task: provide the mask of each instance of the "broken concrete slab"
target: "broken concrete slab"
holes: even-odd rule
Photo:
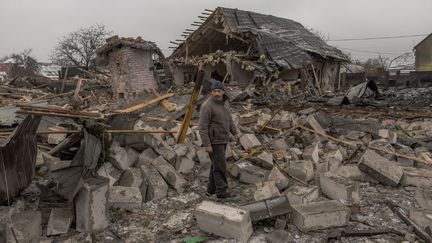
[[[239,178],[240,181],[245,183],[252,184],[265,181],[265,180],[268,176],[269,172],[268,171],[254,165],[251,162],[247,161],[240,161],[236,163],[235,163],[231,169],[231,175],[235,177]]]
[[[325,229],[335,227],[340,227],[344,226],[348,223],[350,216],[350,209],[339,202],[335,200],[325,201],[316,202],[305,204],[298,204],[292,205],[293,210],[292,215],[293,222],[297,227],[300,231],[305,232],[316,230]]]
[[[140,188],[143,180],[143,178],[141,170],[137,168],[127,168],[123,173],[123,174],[118,182],[118,186],[129,187],[135,187]]]
[[[315,163],[318,163],[320,158],[319,157],[319,148],[318,144],[313,145],[307,146],[303,152],[302,157],[305,160],[309,160]]]
[[[287,196],[288,200],[291,205],[298,204],[303,204],[310,203],[318,199],[319,195],[319,191],[317,186],[311,186],[293,185],[284,192],[282,194]]]
[[[343,160],[343,156],[339,149],[338,149],[334,151],[331,151],[324,156],[324,162],[325,160],[328,164],[328,171],[335,171],[340,167]]]
[[[256,190],[254,193],[254,197],[255,201],[260,201],[265,200],[271,198],[280,196],[280,193],[274,181],[264,181],[266,182],[262,182],[256,183]]]
[[[397,186],[402,178],[403,172],[401,168],[393,162],[392,162],[373,151],[369,149],[363,154],[358,165],[359,169],[370,176],[383,184],[391,186]]]
[[[296,161],[290,161],[288,170],[290,174],[298,179],[305,181],[303,182],[308,182],[314,178],[314,169],[313,162],[308,160],[300,160]]]
[[[322,134],[326,134],[325,130],[322,127],[318,122],[313,115],[312,115],[308,117],[308,123],[312,128],[314,130]]]
[[[222,237],[229,238],[237,239],[241,242],[247,242],[253,232],[251,218],[250,220],[249,212],[245,210],[224,205],[209,201],[204,201],[197,206],[194,214],[197,220],[198,226],[201,230],[215,234]]]
[[[177,154],[176,153],[168,144],[162,141],[163,142],[160,142],[158,146],[154,147],[154,150],[167,161],[173,164],[175,162]]]
[[[257,155],[250,159],[255,163],[255,164],[263,168],[269,169],[273,167],[274,163],[273,162],[273,154],[266,151],[263,151],[263,152]]]
[[[158,200],[166,197],[167,195],[168,190],[168,186],[164,179],[163,178],[152,164],[145,164],[140,167],[143,175],[145,178],[146,183],[143,183],[141,187],[141,193],[144,197],[144,194],[145,194],[145,201]],[[146,192],[144,193],[143,192],[144,190]]]
[[[185,156],[181,157],[177,157],[177,158],[175,166],[178,172],[182,173],[183,174],[188,174],[192,172],[195,164],[195,162],[191,159]]]
[[[206,150],[204,149],[206,148],[201,148],[197,149],[197,154],[198,160],[201,166],[202,165],[211,164],[211,160],[210,156]]]
[[[289,184],[289,180],[285,175],[281,173],[279,169],[275,166],[270,172],[267,178],[267,181],[274,181],[279,190],[281,191],[287,188]]]
[[[151,148],[147,148],[139,155],[137,164],[135,165],[138,167],[139,167],[144,164],[151,164],[152,161],[158,157],[158,154]]]
[[[57,235],[69,233],[68,232],[74,218],[73,211],[69,208],[53,208],[51,211],[48,222],[47,229],[47,236]]]
[[[109,185],[112,186],[121,178],[122,174],[120,170],[113,166],[110,162],[105,162],[97,171],[97,175],[109,179]]]
[[[85,180],[83,186],[74,199],[75,203],[76,221],[76,230],[79,232],[95,232],[103,230],[108,226],[107,211],[109,188],[109,180],[105,178],[101,177],[92,177]]]
[[[135,187],[114,186],[110,188],[109,199],[109,203],[110,207],[116,208],[127,209],[132,209],[141,207],[142,203],[142,195],[140,189],[141,188]]]
[[[134,161],[133,158],[129,158],[129,155],[126,149],[126,148],[121,147],[119,143],[116,141],[114,141],[111,146],[109,150],[109,152],[110,162],[117,168],[121,170],[125,170],[133,165]]]
[[[430,209],[410,209],[409,214],[409,218],[414,221],[414,222],[424,230],[427,232],[431,232],[432,228],[432,210]]]
[[[162,176],[167,183],[175,189],[179,193],[183,192],[185,187],[187,183],[180,173],[176,171],[174,167],[170,164],[161,156],[160,156],[153,161],[152,162],[153,166],[155,167]]]
[[[10,229],[11,225],[7,224],[6,231],[6,242],[21,242],[38,243],[42,232],[41,227],[42,219],[42,215],[40,211],[23,211],[12,215],[11,218],[13,226],[13,233]]]
[[[245,150],[248,150],[255,147],[260,146],[261,146],[261,142],[258,140],[254,134],[243,134],[240,138],[240,143]]]
[[[360,204],[359,184],[358,182],[349,180],[337,175],[332,172],[327,172],[320,175],[320,188],[323,193],[330,198],[336,200],[341,200],[345,201],[350,204]]]
[[[407,167],[403,167],[402,166],[403,174],[400,184],[404,186],[429,187],[432,187],[432,170],[419,168]]]
[[[415,193],[415,198],[421,208],[430,209],[432,210],[432,189],[429,187],[418,187]]]
[[[271,146],[272,151],[285,151],[289,149],[289,147],[286,142],[282,139],[279,139],[275,140],[275,141],[271,143],[270,148]]]
[[[353,181],[362,181],[362,182],[367,180],[367,175],[359,169],[357,165],[353,164],[354,165],[343,165],[337,169],[336,174],[343,177]]]

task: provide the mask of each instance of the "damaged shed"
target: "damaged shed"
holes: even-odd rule
[[[218,77],[235,82],[244,89],[251,83],[258,81],[264,85],[273,80],[280,79],[287,81],[302,80],[302,87],[311,86],[324,91],[333,91],[338,81],[340,64],[346,60],[345,55],[338,49],[328,45],[320,38],[295,21],[278,17],[236,9],[218,7],[205,18],[201,17],[203,22],[197,22],[198,30],[187,30],[183,35],[186,39],[179,43],[173,53],[168,59],[169,66],[176,84],[182,84],[195,67],[202,68],[206,73],[206,78]]]
[[[96,51],[102,62],[102,64],[106,64],[110,71],[112,78],[112,90],[115,101],[125,101],[129,103],[137,97],[141,96],[143,92],[152,90],[157,88],[157,80],[155,76],[155,70],[165,57],[155,43],[143,40],[141,37],[133,38],[119,38],[118,36],[114,36],[107,39],[107,43]]]

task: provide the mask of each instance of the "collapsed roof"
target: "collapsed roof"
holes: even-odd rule
[[[314,56],[325,58],[331,58],[336,60],[345,61],[346,57],[341,51],[334,47],[327,45],[322,39],[311,32],[299,23],[288,19],[246,11],[234,9],[218,7],[211,15],[176,48],[170,58],[181,58],[185,56],[198,56],[219,50],[225,51],[234,50],[247,50],[248,54],[255,47],[260,55],[264,54],[268,58],[273,61],[280,67],[286,70],[299,69],[304,67],[304,64],[310,63]]]
[[[106,40],[107,43],[101,47],[96,50],[97,55],[105,55],[113,50],[117,48],[128,47],[136,49],[146,50],[154,52],[163,58],[164,56],[160,49],[157,46],[154,42],[144,40],[140,37],[134,38],[131,37],[127,38],[122,37],[120,38],[116,35],[111,37]]]

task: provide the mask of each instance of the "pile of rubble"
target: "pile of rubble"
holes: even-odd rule
[[[29,134],[37,143],[37,151],[29,152],[29,156],[37,156],[34,166],[36,178],[25,178],[30,182],[21,193],[7,196],[0,214],[0,240],[24,242],[91,242],[95,241],[114,242],[201,242],[225,242],[221,237],[246,242],[320,242],[324,239],[342,239],[347,242],[365,242],[368,238],[390,242],[401,241],[430,240],[432,207],[432,160],[430,138],[432,118],[388,118],[384,112],[374,116],[345,113],[338,107],[322,109],[312,108],[313,104],[296,100],[278,99],[264,89],[254,91],[258,96],[246,94],[235,87],[227,88],[233,99],[233,119],[241,133],[240,143],[230,142],[226,154],[230,176],[230,191],[235,197],[224,202],[205,194],[211,161],[200,140],[197,123],[199,110],[193,113],[184,143],[178,143],[177,135],[182,128],[182,118],[187,111],[189,98],[187,87],[163,97],[149,98],[141,103],[122,110],[115,110],[106,104],[102,110],[99,95],[94,94],[92,85],[79,91],[77,101],[82,101],[75,111],[67,105],[42,107],[17,105],[13,97],[9,100],[18,113],[12,112],[15,118],[29,113],[26,122],[39,124],[39,130]],[[274,86],[283,96],[295,97],[284,82],[275,82]],[[85,103],[85,92],[96,95],[95,103]],[[259,97],[275,101],[272,107],[259,102]],[[11,136],[19,137],[22,129],[29,129],[21,125]],[[204,102],[206,96],[198,98],[198,103]],[[19,118],[10,124],[23,123]],[[11,140],[5,139],[3,143],[9,146]],[[50,96],[42,93],[31,97]],[[11,133],[9,128],[3,130],[4,134]],[[2,89],[18,88],[4,85]],[[61,99],[66,104],[72,101]]]

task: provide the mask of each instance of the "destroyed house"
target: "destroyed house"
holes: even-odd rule
[[[240,87],[245,88],[251,83],[260,83],[264,85],[273,80],[281,79],[285,81],[294,81],[301,80],[303,88],[311,85],[321,90],[332,92],[337,85],[341,63],[346,61],[346,57],[340,50],[325,43],[322,39],[311,32],[299,23],[288,19],[246,11],[219,7],[215,10],[207,14],[207,18],[201,17],[202,21],[191,25],[199,26],[196,30],[186,30],[182,36],[186,38],[180,42],[170,42],[178,45],[167,61],[175,83],[182,84],[197,67],[204,70],[207,78],[229,79],[233,83],[237,83]]]
[[[112,79],[112,88],[114,101],[125,101],[128,103],[150,90],[157,88],[157,81],[154,74],[155,64],[160,63],[164,58],[162,53],[155,43],[143,40],[141,37],[133,38],[119,38],[117,35],[107,39],[107,43],[98,49],[97,53],[102,65],[105,64],[110,71]]]

